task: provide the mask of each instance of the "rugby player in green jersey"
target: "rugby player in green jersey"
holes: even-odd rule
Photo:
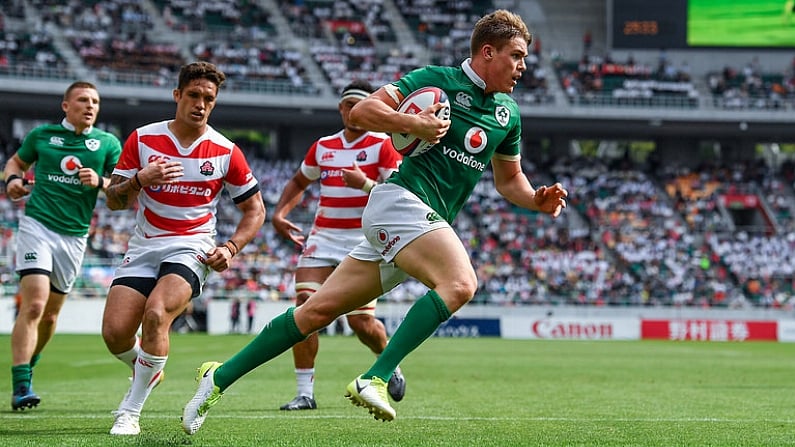
[[[12,332],[12,410],[36,407],[41,400],[32,390],[32,370],[45,346],[54,334],[58,315],[77,277],[86,248],[88,231],[99,191],[107,187],[111,181],[103,175],[112,171],[121,153],[121,144],[116,136],[94,127],[100,108],[100,98],[96,87],[91,83],[79,81],[68,86],[63,98],[62,107],[66,117],[58,124],[47,124],[34,128],[25,138],[20,148],[7,162],[4,169],[7,196],[14,201],[29,195],[24,214],[20,219],[17,239],[15,267],[20,279],[21,307]],[[34,169],[33,179],[28,180],[23,177],[32,165]]]
[[[199,389],[183,410],[183,428],[189,435],[199,430],[209,410],[237,379],[343,315],[384,293],[411,275],[431,289],[414,303],[383,352],[370,369],[349,383],[346,395],[354,404],[366,407],[378,420],[393,420],[396,414],[387,397],[387,382],[398,364],[437,330],[438,326],[474,297],[478,281],[465,247],[450,225],[490,162],[492,166],[496,190],[515,205],[557,217],[566,206],[567,191],[559,184],[534,188],[521,170],[520,155],[521,124],[517,105],[509,96],[524,71],[531,36],[520,16],[500,9],[479,19],[471,36],[471,56],[458,67],[427,67],[411,72],[395,83],[386,85],[351,109],[350,119],[355,125],[372,131],[410,133],[437,144],[417,157],[405,157],[399,172],[391,176],[386,183],[374,186],[361,220],[367,241],[355,247],[321,287],[301,307],[289,309],[272,320],[255,339],[224,363],[206,362],[199,367]],[[451,121],[439,120],[434,114],[441,106],[433,105],[416,115],[396,113],[399,102],[410,92],[425,85],[443,88],[451,100]]]

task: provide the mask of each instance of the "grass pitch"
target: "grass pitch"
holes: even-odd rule
[[[768,343],[526,341],[522,340],[432,338],[402,363],[408,386],[405,400],[395,405],[398,417],[391,423],[378,422],[342,397],[346,384],[370,365],[373,356],[353,337],[323,337],[316,367],[316,395],[318,411],[284,412],[277,408],[294,397],[295,387],[291,355],[285,354],[235,383],[210,413],[201,431],[192,437],[182,433],[179,420],[183,406],[195,391],[194,370],[205,360],[224,361],[252,338],[244,335],[174,335],[164,383],[150,396],[141,419],[142,435],[134,437],[113,437],[107,434],[114,419],[111,414],[127,389],[129,371],[106,352],[100,336],[56,335],[35,370],[34,387],[43,399],[39,408],[12,413],[8,399],[0,410],[0,445],[5,446],[557,446],[764,446],[795,445],[794,397],[795,345]],[[10,341],[8,335],[0,337],[0,377],[10,400]]]

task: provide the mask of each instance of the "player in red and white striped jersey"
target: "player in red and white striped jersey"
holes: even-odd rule
[[[150,124],[136,129],[125,142],[120,159],[113,172],[107,203],[111,209],[126,209],[138,204],[135,228],[122,263],[115,272],[106,303],[103,320],[103,337],[110,352],[133,369],[133,382],[118,408],[111,435],[137,435],[140,431],[138,420],[143,406],[152,389],[161,381],[169,350],[169,331],[172,323],[188,306],[191,299],[199,295],[210,270],[223,271],[229,267],[233,258],[255,235],[264,222],[265,210],[259,187],[240,148],[207,124],[215,104],[218,92],[226,76],[209,62],[196,62],[181,67],[177,88],[172,92],[177,106],[175,119]],[[236,230],[229,240],[219,245],[215,242],[216,206],[223,188],[227,190],[242,214]],[[142,329],[141,340],[135,335],[140,325]]]
[[[345,127],[335,134],[318,139],[309,149],[299,169],[287,184],[274,212],[272,223],[279,234],[303,248],[296,272],[296,304],[300,306],[314,293],[349,252],[365,238],[361,228],[361,217],[371,189],[379,179],[384,180],[398,169],[402,157],[395,151],[388,134],[369,132],[348,124],[348,114],[354,105],[375,90],[368,82],[359,80],[351,83],[343,89],[338,107]],[[292,346],[297,384],[297,396],[290,402],[282,406],[282,410],[316,409],[314,394],[314,363],[318,350],[318,335],[313,333],[304,341]],[[387,338],[383,324],[375,316],[376,299],[366,305],[347,314],[347,321],[362,343],[378,356],[386,346]],[[305,191],[313,181],[320,181],[320,198],[313,226],[308,237],[304,237],[302,229],[287,219],[287,215],[301,200]],[[390,381],[392,396],[397,400],[402,399],[405,389],[405,382],[399,369]]]

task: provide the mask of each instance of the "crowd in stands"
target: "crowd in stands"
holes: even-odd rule
[[[561,180],[570,190],[570,206],[559,219],[518,209],[497,194],[488,171],[454,224],[480,275],[476,302],[502,305],[563,304],[598,306],[673,306],[736,307],[753,306],[793,308],[795,288],[795,226],[782,220],[774,233],[760,229],[735,230],[725,209],[704,220],[693,219],[692,214],[708,214],[705,210],[722,208],[720,196],[734,190],[752,191],[770,184],[767,179],[774,178],[792,213],[793,181],[786,177],[790,164],[773,171],[762,163],[706,164],[694,168],[674,167],[656,172],[626,161],[606,162],[583,157],[562,159],[542,169],[526,162],[524,171],[538,183]],[[267,221],[253,242],[243,250],[230,270],[210,276],[203,298],[256,297],[262,300],[290,299],[293,291],[293,274],[300,250],[277,236]],[[103,296],[115,266],[122,258],[135,211],[110,212],[100,202],[92,227],[84,272],[77,288],[88,296]],[[267,208],[272,211],[284,185],[298,166],[299,161],[270,161],[254,158],[251,162],[261,186]],[[25,204],[0,197],[0,218],[3,222],[0,240],[0,276],[8,288],[16,281],[9,260],[12,255],[15,224]],[[308,232],[316,208],[318,189],[311,186],[290,217]],[[232,234],[238,211],[228,199],[220,201],[218,239],[223,241]],[[387,299],[404,302],[424,293],[423,285],[412,279],[389,294]]]
[[[456,65],[468,55],[469,33],[474,22],[494,5],[492,0],[391,0],[417,41],[430,53],[427,60],[400,46],[393,22],[382,0],[353,1],[277,0],[279,11],[266,11],[259,3],[246,0],[151,0],[159,14],[158,21],[181,36],[178,43],[153,39],[155,20],[138,0],[102,0],[89,2],[45,0],[13,0],[0,4],[0,72],[24,69],[26,76],[69,77],[68,63],[53,45],[53,26],[59,29],[82,60],[102,82],[166,86],[188,56],[210,60],[230,74],[229,87],[236,90],[316,95],[321,89],[312,84],[304,63],[309,53],[333,89],[338,90],[353,79],[367,79],[377,87],[391,81],[423,63]],[[603,105],[692,108],[699,107],[699,95],[686,60],[674,65],[661,50],[657,65],[637,62],[631,56],[625,61],[613,61],[609,53],[598,55],[590,50],[590,32],[584,32],[584,53],[579,61],[553,60],[554,72],[570,102],[579,105]],[[731,109],[778,109],[795,107],[795,65],[764,73],[754,59],[739,69],[728,65],[705,76],[715,107]],[[554,103],[547,84],[549,75],[541,63],[540,36],[535,36],[536,43],[527,60],[528,68],[513,96],[523,105]],[[285,45],[286,36],[280,36],[273,23],[273,14],[281,14],[289,23],[293,34],[307,44],[309,52],[302,52],[299,45]],[[38,17],[34,29],[7,29],[4,24],[6,18],[24,23],[26,6]]]
[[[154,0],[166,25],[173,30],[181,32],[198,32],[210,30],[216,27],[224,29],[239,27],[248,28],[256,28],[266,34],[273,34],[272,27],[269,22],[269,13],[259,6],[257,2],[233,0]]]
[[[556,222],[541,214],[519,211],[496,194],[488,172],[455,224],[477,267],[480,280],[476,301],[509,305],[555,303],[593,305],[763,306],[792,307],[795,231],[795,163],[788,162],[775,170],[763,163],[707,164],[696,167],[669,166],[654,171],[621,160],[613,164],[575,157],[540,169],[529,163],[524,167],[531,176],[549,174],[548,181],[561,181],[570,190],[570,208]],[[229,75],[228,88],[244,90],[257,82],[277,83],[284,93],[317,93],[307,75],[304,54],[296,47],[284,47],[273,23],[273,14],[282,14],[294,34],[309,46],[309,53],[335,90],[355,79],[367,79],[375,85],[386,84],[421,64],[419,56],[400,48],[383,0],[354,1],[278,0],[279,11],[265,11],[258,3],[244,0],[153,0],[169,30],[199,36],[186,47],[152,40],[154,20],[139,0],[60,1],[50,0],[11,1],[0,3],[0,70],[12,66],[47,67],[68,74],[66,62],[53,45],[53,28],[57,28],[100,81],[171,85],[185,54],[216,63]],[[601,103],[598,98],[610,98],[610,104],[694,107],[698,98],[687,62],[674,64],[661,52],[657,65],[628,60],[620,62],[586,51],[580,61],[551,60],[556,73],[545,72],[539,35],[535,38],[524,75],[513,96],[522,104],[545,104],[553,101],[547,82],[557,76],[569,100],[578,104]],[[228,271],[210,277],[205,297],[223,297],[254,293],[259,299],[284,299],[292,295],[292,278],[299,251],[275,235],[268,222]],[[456,65],[467,56],[470,26],[493,4],[486,0],[392,0],[417,40],[430,52],[430,63]],[[708,76],[708,84],[724,108],[777,108],[795,99],[795,61],[781,73],[764,73],[753,60],[739,70],[729,67]],[[84,276],[77,288],[102,297],[116,263],[125,251],[134,211],[110,212],[100,203],[92,226]],[[8,288],[16,285],[11,263],[15,225],[25,202],[11,202],[2,196],[0,202],[0,279]],[[298,166],[298,161],[251,160],[269,210],[273,209],[283,186]],[[723,199],[728,192],[756,197],[768,224],[762,231],[737,226]],[[291,217],[309,230],[314,212],[318,191],[310,189]],[[219,241],[231,235],[236,207],[223,200],[219,212]],[[411,280],[388,295],[390,300],[409,300],[424,293],[424,286]],[[40,19],[30,30],[8,29],[7,22],[25,22],[25,2]]]
[[[229,89],[297,94],[317,94],[318,88],[309,81],[300,45],[285,46],[272,23],[271,14],[254,2],[243,0],[216,0],[209,2],[190,0],[157,0],[153,2],[166,26],[189,42],[187,49],[174,42],[157,41],[152,38],[155,22],[139,0],[107,0],[94,2],[31,0],[28,5],[36,12],[40,24],[36,33],[9,34],[0,55],[0,65],[33,62],[51,67],[68,65],[51,43],[56,28],[65,36],[85,66],[94,70],[99,81],[107,83],[162,86],[168,84],[185,60],[186,54],[215,63],[229,75]],[[294,35],[306,41],[311,55],[333,89],[338,90],[354,79],[366,79],[377,86],[393,81],[422,63],[416,55],[399,44],[382,0],[344,1],[279,0],[280,12],[288,21]],[[491,8],[491,0],[444,2],[428,0],[402,0],[395,2],[419,40],[430,51],[430,62],[436,64],[457,64],[468,55],[469,30],[480,14]],[[539,52],[535,52],[528,64],[528,69],[516,99],[527,104],[550,102],[552,97],[546,93],[546,75],[538,63]],[[3,6],[4,14],[24,21],[24,2],[15,1]]]
[[[727,65],[721,71],[708,73],[707,78],[708,85],[717,105],[723,108],[732,109],[779,109],[784,108],[786,104],[795,104],[795,58],[788,69],[777,72],[764,72],[761,68],[757,59],[753,59],[740,69]]]
[[[4,72],[13,73],[17,71],[32,70],[40,72],[46,76],[57,76],[57,72],[68,75],[67,64],[54,47],[52,34],[48,33],[43,23],[32,29],[16,26],[11,26],[9,22],[17,21],[24,17],[24,9],[21,1],[10,1],[0,6],[0,71]]]
[[[636,61],[630,54],[627,60],[622,62],[614,60],[609,53],[602,56],[585,53],[579,61],[566,61],[558,60],[554,62],[561,85],[570,101],[579,105],[594,104],[601,105],[608,104],[615,105],[664,107],[668,106],[692,108],[697,107],[699,94],[692,81],[689,67],[685,61],[677,67],[662,54],[656,67]]]
[[[439,65],[456,65],[469,55],[469,40],[472,27],[477,20],[486,12],[494,8],[492,2],[487,0],[464,0],[446,1],[424,0],[396,0],[395,3],[408,25],[412,29],[420,43],[431,51],[431,63]]]

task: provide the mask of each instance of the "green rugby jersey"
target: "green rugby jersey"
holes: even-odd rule
[[[459,67],[429,66],[412,71],[394,83],[405,97],[416,89],[428,86],[435,86],[445,90],[451,105],[451,127],[439,143],[424,153],[414,157],[404,157],[400,170],[392,175],[388,181],[402,186],[415,194],[448,222],[452,222],[467,200],[494,155],[517,160],[520,155],[521,125],[518,105],[509,95],[502,93],[484,94],[485,83],[472,71],[467,60]]]
[[[94,127],[87,129],[81,134],[76,134],[73,126],[64,120],[61,124],[47,124],[34,128],[25,138],[17,154],[25,163],[34,164],[34,175],[35,183],[25,207],[25,214],[37,220],[54,232],[72,236],[82,236],[88,232],[98,194],[98,188],[81,185],[78,172],[80,166],[91,168],[101,176],[111,172],[117,162],[121,152],[121,143],[114,135]]]

